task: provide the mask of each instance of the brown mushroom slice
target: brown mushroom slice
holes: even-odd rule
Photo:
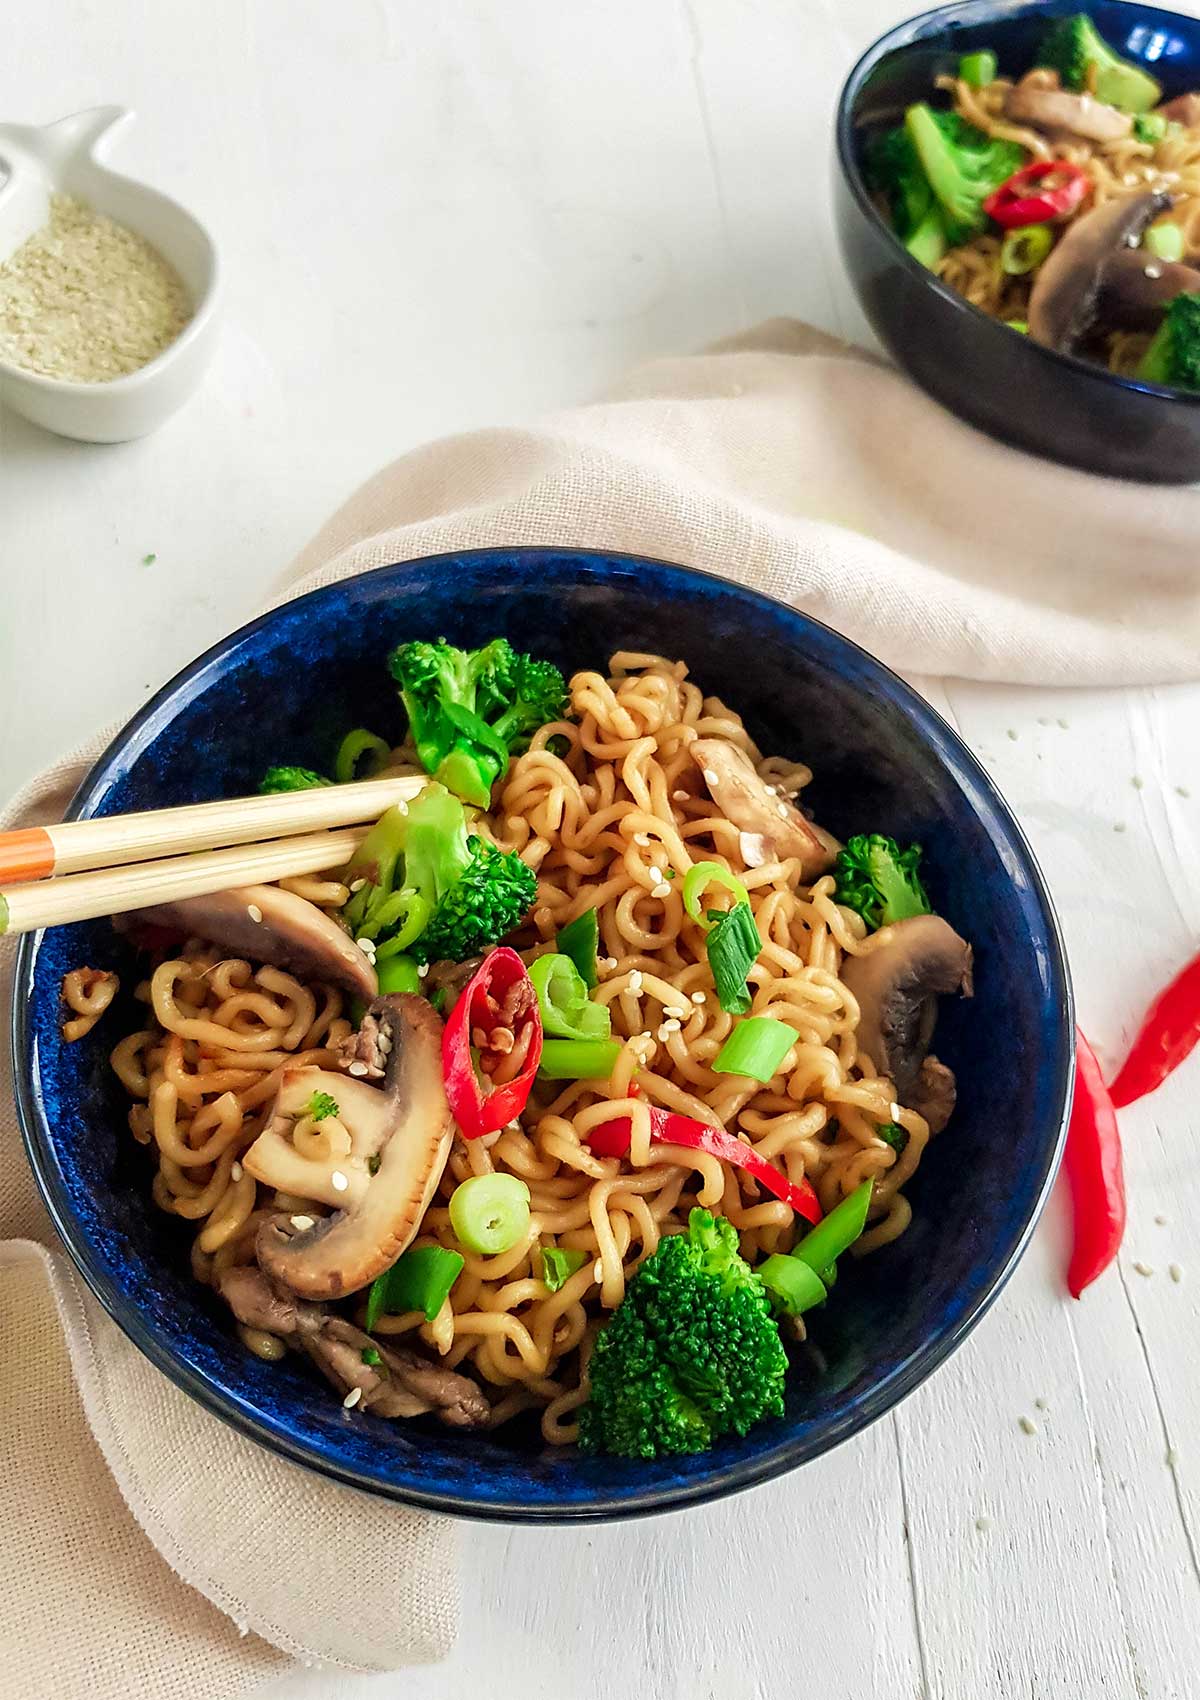
[[[1015,121],[1057,134],[1063,132],[1092,141],[1103,142],[1119,140],[1131,134],[1134,122],[1130,116],[1086,93],[1074,93],[1051,87],[1022,81],[1009,90],[1004,103],[1005,116]]]
[[[1098,317],[1106,327],[1148,331],[1156,329],[1166,306],[1180,294],[1200,292],[1200,270],[1184,263],[1163,261],[1144,249],[1133,250],[1126,247],[1111,254],[1104,265],[1098,303]]]
[[[691,744],[691,753],[701,771],[707,790],[720,811],[740,832],[762,838],[762,848],[769,851],[773,859],[799,858],[803,877],[811,879],[830,868],[840,848],[839,842],[804,816],[799,809],[783,797],[770,791],[743,750],[724,739],[700,739]]]
[[[359,1405],[387,1418],[419,1416],[433,1411],[445,1425],[459,1428],[480,1427],[490,1421],[490,1405],[474,1381],[426,1359],[415,1351],[382,1343],[323,1306],[300,1301],[276,1287],[258,1267],[244,1266],[225,1271],[218,1279],[219,1290],[242,1325],[272,1333],[305,1352],[341,1394],[360,1389]],[[362,1354],[370,1348],[379,1363],[368,1363]]]
[[[909,1106],[924,1118],[932,1135],[943,1131],[953,1113],[957,1099],[957,1086],[953,1071],[930,1054],[922,1062],[915,1085],[911,1092]]]
[[[892,1080],[899,1102],[917,1109],[914,1101],[935,1024],[937,996],[951,993],[972,994],[972,950],[943,917],[923,914],[881,929],[870,952],[844,959],[840,977],[859,1005],[858,1045],[882,1075]]]
[[[246,959],[276,966],[305,979],[335,984],[367,1000],[377,995],[378,984],[374,968],[359,946],[327,914],[305,899],[273,885],[250,885],[212,894],[177,900],[138,911],[135,918],[207,940]]]
[[[454,1125],[443,1085],[440,1020],[426,1000],[413,994],[377,998],[370,1008],[387,1033],[387,1072],[380,1088],[366,1088],[381,1099],[380,1112],[386,1115],[386,1134],[376,1153],[378,1160],[353,1198],[348,1187],[335,1214],[296,1230],[294,1219],[282,1214],[263,1222],[255,1246],[260,1267],[273,1279],[304,1298],[326,1301],[360,1289],[392,1265],[411,1241],[441,1177],[450,1147]],[[344,1093],[351,1077],[344,1077],[337,1088]]]
[[[1063,352],[1070,352],[1087,332],[1095,317],[1106,265],[1113,253],[1136,242],[1155,217],[1171,205],[1170,197],[1156,192],[1145,192],[1105,203],[1074,221],[1037,273],[1028,308],[1029,337],[1045,346]]]
[[[385,1093],[361,1080],[341,1073],[310,1066],[285,1069],[266,1126],[241,1159],[245,1170],[265,1185],[339,1209],[358,1208],[369,1179],[371,1160],[380,1154],[389,1136],[393,1121],[392,1103]],[[350,1136],[351,1148],[347,1154],[315,1159],[298,1150],[293,1140],[294,1128],[305,1116],[314,1094],[327,1094],[338,1105],[334,1121]]]
[[[1187,127],[1200,126],[1200,93],[1190,91],[1174,97],[1169,101],[1157,108],[1157,112],[1169,121],[1178,122]]]

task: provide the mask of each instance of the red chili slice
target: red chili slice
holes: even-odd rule
[[[1062,160],[1034,161],[1015,173],[983,201],[983,210],[998,224],[1007,229],[1065,219],[1079,207],[1091,187],[1091,179],[1081,166]]]
[[[1064,1161],[1073,1206],[1073,1239],[1067,1279],[1069,1292],[1076,1298],[1114,1261],[1124,1235],[1126,1204],[1121,1146],[1115,1110],[1096,1058],[1082,1032],[1076,1031],[1076,1077]]]
[[[525,1109],[541,1057],[543,1034],[536,993],[518,953],[504,945],[490,952],[464,989],[446,1022],[442,1045],[444,1081],[448,1102],[463,1137],[470,1140],[504,1127]],[[522,990],[510,1000],[513,1006],[512,1032],[516,1043],[522,1043],[528,1033],[527,1050],[519,1073],[510,1081],[486,1091],[472,1052],[472,1036],[478,1029],[487,1034],[497,1028],[497,1010],[516,986]]]

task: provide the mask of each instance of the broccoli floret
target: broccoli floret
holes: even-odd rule
[[[537,876],[515,853],[502,851],[468,832],[464,805],[441,785],[431,783],[405,811],[398,806],[388,810],[367,835],[343,877],[351,884],[363,881],[343,909],[343,920],[357,939],[374,941],[382,960],[406,951],[419,962],[443,958],[460,962],[494,944],[521,924],[534,900]]]
[[[928,268],[933,269],[945,253],[947,242],[940,209],[907,130],[901,125],[876,137],[867,150],[865,168],[868,185],[885,198],[895,232],[910,254]]]
[[[1168,138],[1176,136],[1184,127],[1178,121],[1168,120],[1164,114],[1157,112],[1137,114],[1133,120],[1133,134],[1136,140],[1155,145]]]
[[[917,844],[902,850],[894,839],[877,834],[852,836],[837,858],[835,869],[835,901],[859,913],[871,930],[914,916],[930,913],[931,907],[918,872],[922,851]]]
[[[259,793],[266,794],[291,792],[332,785],[333,781],[311,770],[299,766],[279,765],[268,768],[258,786]]]
[[[907,109],[904,124],[925,176],[940,207],[947,238],[952,245],[966,240],[986,227],[983,201],[1022,166],[1026,154],[1019,144],[987,136],[953,112],[936,110],[922,102]]]
[[[1158,104],[1162,92],[1159,83],[1141,67],[1118,56],[1101,37],[1089,17],[1081,14],[1059,20],[1044,39],[1036,58],[1036,64],[1057,71],[1064,87],[1074,90],[1086,90],[1102,101],[1131,113],[1145,112]]]
[[[506,640],[499,639],[468,653],[443,641],[400,644],[389,656],[389,667],[399,686],[419,758],[425,769],[458,796],[479,807],[487,807],[493,785],[506,769],[511,756],[523,750],[537,728],[561,716],[567,695],[562,673],[552,665],[514,651]]]
[[[590,1397],[580,1414],[580,1443],[585,1451],[644,1458],[702,1451],[730,1432],[743,1436],[761,1419],[782,1416],[786,1357],[763,1285],[740,1255],[733,1224],[702,1209],[692,1209],[687,1234],[667,1236],[630,1281],[625,1298],[597,1340],[590,1361]]]
[[[314,1091],[309,1100],[306,1112],[307,1116],[315,1122],[338,1116],[340,1112],[338,1103],[330,1094],[320,1091]]]
[[[887,1122],[876,1127],[876,1136],[895,1151],[899,1155],[903,1153],[907,1147],[910,1136],[908,1132],[901,1124],[894,1122]]]
[[[1200,390],[1200,294],[1180,294],[1168,304],[1162,321],[1137,370],[1137,377],[1148,382],[1191,390]]]

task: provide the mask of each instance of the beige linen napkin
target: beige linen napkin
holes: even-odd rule
[[[613,397],[526,428],[479,432],[419,449],[377,475],[331,521],[287,575],[282,598],[393,560],[488,544],[579,544],[662,556],[733,576],[814,612],[907,672],[1070,683],[1180,679],[1200,672],[1200,623],[1193,549],[1198,493],[1118,485],[1033,461],[958,425],[887,367],[794,323],[778,323],[706,355],[660,361],[633,376]],[[0,1685],[6,1695],[205,1700],[253,1691],[295,1659],[375,1670],[440,1656],[454,1635],[456,1604],[451,1526],[324,1482],[264,1452],[208,1416],[150,1367],[81,1289],[33,1192],[5,1082],[0,1099],[0,1439],[8,1499],[0,1530],[6,1609],[0,1616]],[[0,826],[56,820],[102,739],[28,788]],[[0,947],[0,976],[11,977],[11,948]]]

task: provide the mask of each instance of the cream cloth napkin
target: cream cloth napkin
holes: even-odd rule
[[[526,428],[478,432],[415,451],[376,476],[330,522],[289,572],[278,600],[396,559],[488,544],[580,544],[662,556],[740,578],[820,616],[907,672],[1070,683],[1181,679],[1199,672],[1200,628],[1193,549],[1198,494],[1113,484],[1030,460],[958,425],[888,368],[799,325],[780,322],[706,355],[660,361],[636,374],[611,398]],[[0,1100],[0,1431],[7,1499],[0,1532],[6,1610],[0,1614],[0,1687],[6,1695],[201,1700],[253,1691],[297,1659],[351,1669],[380,1669],[440,1656],[453,1638],[457,1607],[451,1525],[327,1483],[259,1449],[204,1413],[145,1362],[82,1290],[34,1194],[6,1088]],[[0,825],[56,820],[102,739],[29,786]],[[13,951],[0,947],[5,1005]]]

